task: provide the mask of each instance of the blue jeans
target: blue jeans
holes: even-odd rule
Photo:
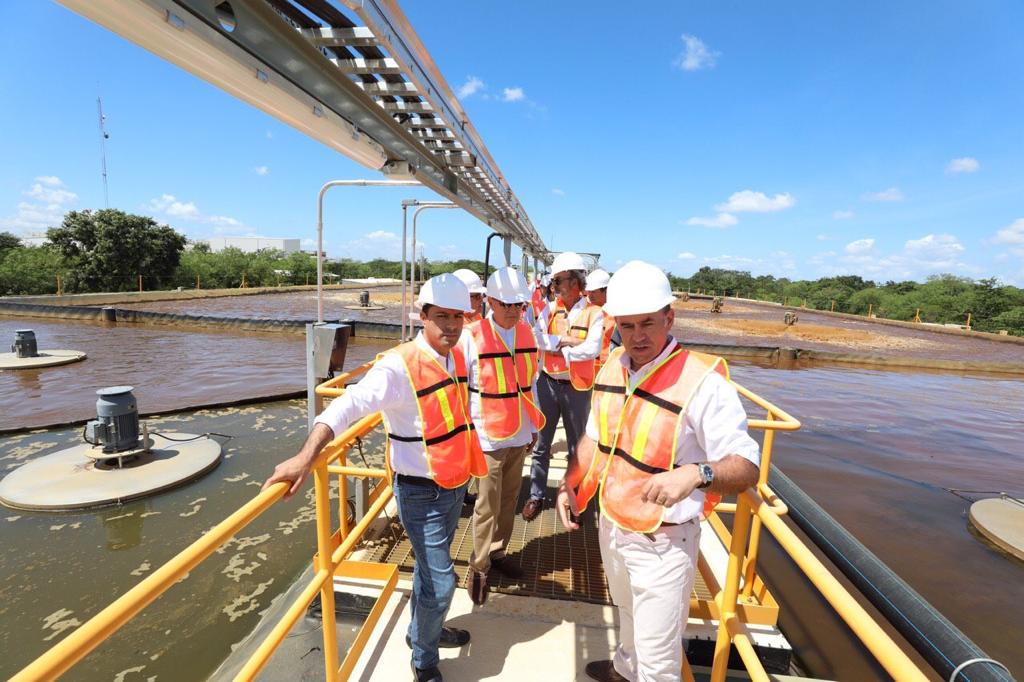
[[[537,382],[537,393],[538,405],[545,418],[545,426],[540,432],[532,454],[530,499],[543,500],[546,495],[551,456],[551,448],[560,418],[563,424],[566,436],[569,460],[574,459],[578,441],[584,435],[590,411],[592,391],[578,391],[567,382],[557,382],[542,371]]]
[[[466,486],[448,490],[435,485],[402,483],[399,477],[394,476],[394,491],[400,518],[415,553],[415,560],[412,598],[410,604],[411,618],[408,632],[412,645],[414,667],[423,669],[435,666],[439,663],[438,646],[445,617],[449,609],[456,586],[456,577],[450,551],[463,504]]]

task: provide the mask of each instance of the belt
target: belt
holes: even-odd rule
[[[401,474],[396,473],[395,476],[398,482],[404,485],[410,485],[424,487],[440,488],[440,486],[430,478]]]

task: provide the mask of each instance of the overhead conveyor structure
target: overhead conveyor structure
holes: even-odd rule
[[[549,263],[550,254],[527,214],[402,10],[391,0],[233,0],[57,0],[65,6],[243,100],[369,168],[397,178],[412,178],[448,199],[517,244],[528,257]]]

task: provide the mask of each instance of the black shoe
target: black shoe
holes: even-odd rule
[[[470,641],[470,633],[466,630],[450,627],[443,627],[439,643],[439,648],[458,648],[463,646]],[[405,639],[407,646],[411,647],[411,640],[408,634]]]
[[[496,558],[491,560],[491,567],[509,579],[516,580],[523,578],[524,572],[521,568],[506,557]]]
[[[424,669],[421,669],[413,667],[414,679],[417,682],[443,682],[443,677],[438,668],[436,666]]]
[[[611,660],[600,660],[587,663],[585,667],[585,671],[588,676],[600,682],[628,682],[627,678],[619,674],[615,669]]]
[[[521,513],[524,520],[528,522],[532,521],[538,517],[543,509],[543,500],[531,498],[525,504]]]

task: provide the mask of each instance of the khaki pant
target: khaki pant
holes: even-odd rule
[[[477,572],[485,573],[489,570],[492,558],[504,557],[512,533],[516,506],[521,486],[523,462],[531,447],[527,445],[484,452],[488,468],[487,475],[479,480],[479,490],[473,513],[473,551],[468,565]]]

